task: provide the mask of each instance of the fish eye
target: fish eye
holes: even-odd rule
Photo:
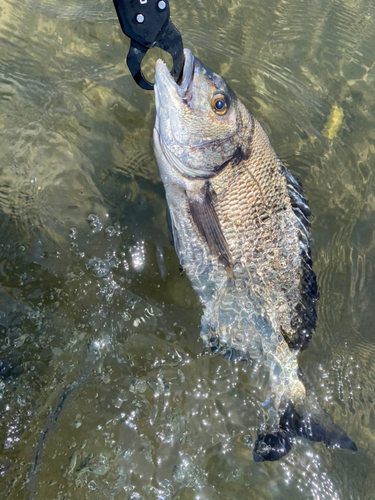
[[[228,108],[227,101],[226,97],[222,94],[217,94],[213,96],[211,103],[213,109],[216,114],[220,115],[224,115],[227,111]]]

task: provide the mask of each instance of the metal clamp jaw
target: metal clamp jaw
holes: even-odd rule
[[[173,61],[173,67],[171,73],[173,78],[178,81],[182,71],[184,63],[183,47],[181,35],[170,20],[170,12],[168,0],[113,0],[123,33],[132,39],[127,59],[127,64],[132,75],[137,84],[142,88],[148,90],[153,90],[154,85],[145,79],[141,69],[141,63],[148,49],[156,46],[171,54]]]

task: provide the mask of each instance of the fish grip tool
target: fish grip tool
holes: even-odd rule
[[[142,88],[146,90],[153,90],[154,84],[148,81],[143,74],[141,68],[141,64],[144,57],[148,50],[156,46],[169,53],[173,59],[173,67],[171,71],[172,76],[177,83],[181,75],[184,63],[183,45],[181,35],[170,19],[170,10],[168,0],[113,0],[122,30],[131,40],[130,48],[127,57],[127,64],[132,75],[136,83]]]

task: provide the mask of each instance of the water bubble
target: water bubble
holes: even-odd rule
[[[90,268],[95,277],[101,278],[106,277],[109,273],[111,269],[111,266],[108,260],[103,260],[99,258],[95,257],[94,258],[89,260],[87,266],[89,270]]]
[[[24,252],[26,250],[25,246],[20,246],[19,250],[22,252]]]
[[[75,227],[71,227],[73,228],[70,228],[69,233],[69,237],[72,239],[76,239],[76,234],[77,236],[78,231]]]
[[[238,334],[237,334],[234,340],[235,340],[236,343],[242,343],[244,339],[243,336],[244,335]]]
[[[100,357],[103,350],[108,347],[109,341],[108,343],[108,339],[101,339],[97,340],[93,340],[90,345],[90,350],[92,354],[96,357]]]
[[[116,230],[115,229],[113,226],[109,226],[105,229],[105,233],[110,236],[114,236],[116,234]]]
[[[258,448],[258,452],[262,454],[265,454],[270,452],[271,450],[271,446],[266,444],[266,443],[263,442],[259,444]]]
[[[115,267],[116,269],[119,265],[121,261],[120,260],[116,255],[114,251],[112,255],[111,255],[108,253],[106,253],[107,260],[110,267]]]
[[[88,484],[89,485],[87,485],[89,489],[94,490],[98,489],[97,488],[97,486],[95,482],[96,481],[91,480]]]
[[[243,443],[246,446],[251,446],[252,442],[252,438],[251,435],[247,434],[243,435],[241,438],[242,445]]]
[[[97,232],[101,230],[103,226],[97,214],[90,214],[87,218],[88,223],[89,221],[89,225],[93,230],[93,232]]]
[[[147,385],[146,381],[137,379],[133,379],[133,380],[130,386],[129,390],[134,393],[136,392],[143,393],[147,390]]]
[[[125,311],[122,314],[122,319],[125,321],[129,321],[131,318],[129,314]]]

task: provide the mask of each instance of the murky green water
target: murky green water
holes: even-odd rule
[[[358,445],[358,453],[329,449],[301,439],[282,462],[254,464],[251,447],[261,416],[246,369],[217,357],[201,356],[203,347],[199,339],[200,307],[170,245],[165,216],[165,200],[151,146],[154,112],[153,95],[136,87],[123,63],[129,41],[121,34],[112,1],[0,0],[0,286],[1,414],[0,497],[10,499],[239,499],[375,499],[375,299],[375,4],[369,0],[206,0],[171,0],[172,18],[183,35],[184,43],[211,68],[221,73],[264,126],[278,154],[303,183],[313,211],[313,259],[320,289],[317,330],[308,350],[300,356],[300,363],[324,407]]]

